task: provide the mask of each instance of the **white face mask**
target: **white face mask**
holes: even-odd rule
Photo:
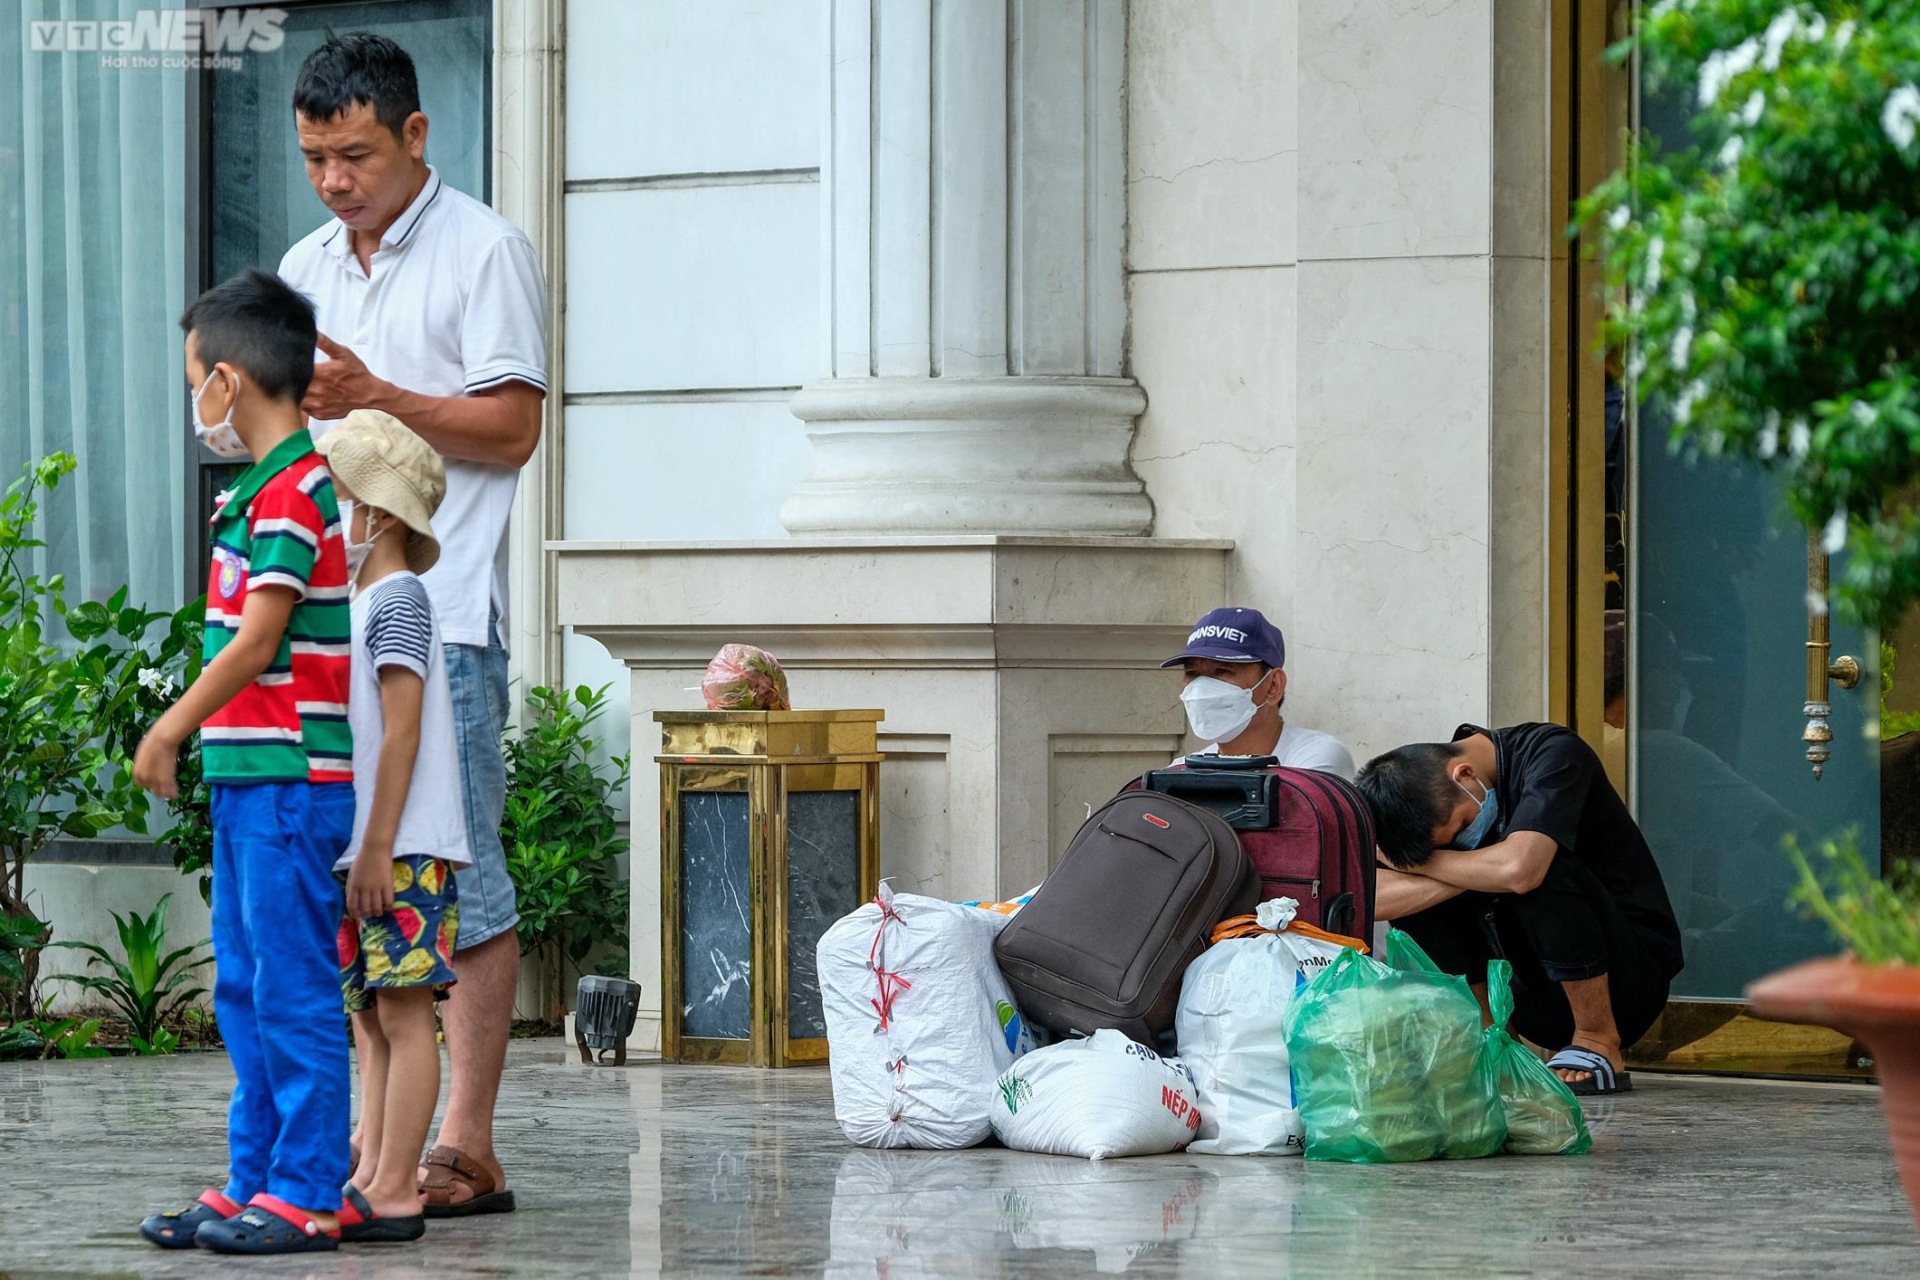
[[[1195,736],[1210,743],[1229,741],[1245,731],[1256,714],[1255,693],[1264,679],[1251,688],[1243,688],[1213,677],[1196,678],[1187,684],[1181,695],[1189,723]]]
[[[386,531],[384,527],[372,533],[364,541],[355,541],[352,534],[352,518],[357,503],[343,502],[339,505],[348,574],[350,583],[357,583],[357,576],[373,546],[373,542]],[[375,512],[370,507],[366,518],[370,524],[374,518]]]
[[[233,375],[233,393],[225,416],[220,423],[208,427],[201,419],[199,403],[219,370],[209,372],[199,389],[192,393],[192,410],[194,431],[199,440],[220,457],[235,458],[248,456],[249,451],[231,424],[239,390],[238,375]]]

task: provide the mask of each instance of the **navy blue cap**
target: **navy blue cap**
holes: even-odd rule
[[[1190,634],[1184,651],[1162,663],[1162,667],[1174,667],[1194,657],[1228,663],[1260,662],[1276,669],[1284,666],[1284,642],[1281,632],[1255,609],[1228,607],[1213,610],[1200,619]]]

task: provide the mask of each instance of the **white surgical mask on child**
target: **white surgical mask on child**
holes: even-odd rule
[[[1213,677],[1199,677],[1189,682],[1182,691],[1181,698],[1191,728],[1196,737],[1211,743],[1228,741],[1236,737],[1250,725],[1257,711],[1254,699],[1255,692],[1265,680],[1264,676],[1251,688],[1244,688]]]
[[[372,548],[374,540],[386,531],[385,527],[371,533],[363,541],[355,541],[352,535],[352,518],[356,503],[343,502],[339,505],[348,574],[350,583],[357,585],[357,576]],[[369,524],[374,518],[375,510],[369,507],[367,517]]]
[[[231,424],[240,385],[238,375],[233,375],[233,395],[225,415],[220,423],[209,426],[202,422],[199,409],[200,402],[217,373],[217,369],[209,372],[199,389],[192,393],[192,411],[194,431],[199,440],[219,456],[229,458],[248,456],[248,449]]]

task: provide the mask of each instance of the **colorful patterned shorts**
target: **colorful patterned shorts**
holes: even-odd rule
[[[431,986],[441,992],[457,980],[452,964],[460,915],[454,867],[442,859],[406,855],[393,860],[395,903],[390,913],[364,922],[344,915],[337,938],[342,992],[347,1013],[365,1012],[373,1008],[372,990]]]

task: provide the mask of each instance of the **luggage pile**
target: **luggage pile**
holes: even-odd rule
[[[1094,1159],[1175,1152],[1284,1155],[1367,1162],[1585,1151],[1589,1141],[1579,1105],[1564,1085],[1504,1030],[1511,1003],[1504,967],[1496,961],[1489,986],[1496,1022],[1483,1032],[1480,1006],[1463,980],[1439,972],[1403,934],[1391,934],[1386,964],[1371,957],[1374,844],[1370,817],[1356,790],[1332,775],[1276,767],[1272,759],[1193,758],[1189,766],[1151,772],[1091,815],[1042,886],[1010,902],[953,903],[889,890],[831,927],[818,947],[837,1123],[862,1147],[961,1148],[993,1137],[1009,1148]]]

